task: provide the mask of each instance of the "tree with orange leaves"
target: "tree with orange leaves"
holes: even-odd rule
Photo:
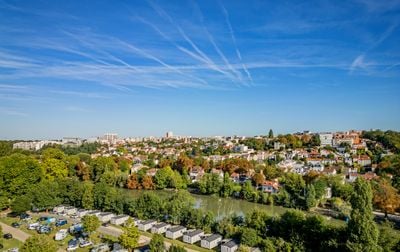
[[[381,179],[375,186],[373,201],[376,207],[380,209],[385,212],[385,217],[387,217],[388,213],[394,213],[397,208],[399,207],[400,203],[400,198],[397,192],[397,191],[390,183],[387,179]]]

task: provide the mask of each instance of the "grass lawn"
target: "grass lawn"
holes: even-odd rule
[[[15,239],[3,239],[3,247],[4,245],[3,251],[5,251],[12,248],[20,248],[23,244],[22,242]]]

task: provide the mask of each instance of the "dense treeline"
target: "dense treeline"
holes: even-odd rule
[[[370,140],[375,141],[383,145],[383,147],[391,150],[397,153],[398,154],[400,154],[400,132],[392,131],[390,130],[386,131],[376,130],[373,130],[369,131],[363,131],[362,136],[363,138],[370,139]]]

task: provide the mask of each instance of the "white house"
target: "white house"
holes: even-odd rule
[[[77,208],[73,207],[65,207],[64,209],[64,213],[68,215],[72,215],[76,213],[77,212]]]
[[[102,212],[104,213],[100,213],[98,216],[99,220],[104,223],[109,222],[111,219],[112,218],[116,215],[115,214],[106,212]]]
[[[119,216],[115,216],[110,219],[110,223],[114,225],[121,225],[125,223],[129,218],[129,216],[127,215],[117,215]]]
[[[221,242],[222,238],[222,236],[218,234],[212,234],[206,237],[201,240],[201,247],[209,249],[211,249],[217,246]]]
[[[195,243],[201,240],[201,238],[204,234],[205,233],[201,230],[190,230],[192,231],[185,232],[183,236],[183,242],[191,244]]]
[[[320,133],[318,134],[320,139],[320,146],[322,147],[326,146],[330,145],[328,146],[333,146],[333,134],[329,132],[323,132],[325,133]]]
[[[264,192],[271,193],[277,193],[279,190],[279,183],[276,181],[269,181],[267,180],[266,182],[265,180],[261,186],[261,190]]]
[[[141,221],[138,225],[139,230],[144,231],[146,231],[152,228],[152,226],[156,224],[157,222],[154,220],[147,220],[145,221]]]
[[[153,225],[151,229],[151,233],[162,234],[166,232],[171,226],[170,224],[164,223],[158,223],[154,225]]]
[[[183,236],[184,232],[186,232],[186,227],[180,226],[176,226],[169,228],[166,232],[166,237],[172,239],[176,239],[182,236]]]
[[[227,242],[222,244],[221,247],[221,252],[234,252],[239,248],[239,244],[234,241],[235,240],[231,240]]]

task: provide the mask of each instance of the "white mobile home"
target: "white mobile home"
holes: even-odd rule
[[[111,218],[115,216],[113,213],[103,212],[104,213],[100,213],[98,216],[99,220],[104,223],[108,222],[112,219]]]
[[[192,231],[185,232],[185,234],[183,236],[183,242],[191,244],[195,243],[201,240],[201,238],[204,234],[205,233],[201,230],[190,230]]]
[[[89,211],[87,214],[87,215],[91,216],[95,215],[94,216],[98,217],[101,213],[101,211],[97,210],[91,210],[93,211]]]
[[[115,216],[110,219],[110,223],[116,225],[121,225],[125,223],[129,218],[129,216],[127,215],[117,215],[119,216]]]
[[[76,214],[77,216],[77,217],[81,218],[89,213],[89,210],[83,209],[79,209]]]
[[[65,206],[61,205],[59,206],[57,206],[53,208],[53,212],[56,214],[61,213],[64,211]]]
[[[64,213],[68,215],[72,215],[76,213],[77,212],[77,208],[73,207],[65,207],[64,209]]]
[[[201,240],[201,247],[209,249],[211,249],[217,246],[219,246],[218,245],[222,239],[222,236],[217,234],[212,234],[206,237]]]
[[[141,221],[138,225],[139,230],[144,231],[146,231],[152,228],[152,226],[156,224],[157,222],[154,220],[147,220],[145,221]]]
[[[169,228],[166,232],[166,237],[172,239],[176,239],[183,236],[184,232],[186,232],[186,227],[180,226],[176,226]]]
[[[158,223],[154,225],[153,226],[151,229],[151,233],[160,234],[162,234],[166,232],[168,228],[172,227],[171,226],[170,224],[164,223]]]
[[[233,240],[231,240],[227,242],[222,244],[221,247],[221,252],[235,252],[238,248],[239,246],[240,245]]]

